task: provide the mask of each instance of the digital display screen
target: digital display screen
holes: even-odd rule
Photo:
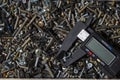
[[[87,48],[89,49],[97,56],[108,65],[115,59],[115,55],[114,55],[107,49],[99,42],[94,38],[91,38],[90,40],[86,45]]]

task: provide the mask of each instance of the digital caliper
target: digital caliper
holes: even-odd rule
[[[111,46],[101,37],[88,25],[85,25],[87,24],[81,22],[77,22],[76,24],[65,39],[64,40],[61,48],[60,49],[60,50],[57,55],[57,59],[58,57],[61,61],[61,62],[64,66],[68,66],[77,60],[81,58],[87,54],[88,54],[96,60],[104,69],[112,75],[116,75],[120,70],[120,53],[119,51],[115,49]],[[75,41],[77,40],[75,39],[80,39],[82,41],[81,46],[80,48],[75,51],[74,51],[73,55],[69,58],[68,58],[66,62],[63,62],[62,59],[64,55],[63,54],[67,52]]]

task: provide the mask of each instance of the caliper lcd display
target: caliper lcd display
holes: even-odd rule
[[[86,45],[87,48],[91,50],[94,54],[108,65],[115,59],[115,56],[107,49],[99,42],[98,42],[94,37],[90,39]]]

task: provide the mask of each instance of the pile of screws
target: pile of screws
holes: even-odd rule
[[[120,14],[119,16],[120,9],[120,5],[119,1],[108,1],[80,0],[1,0],[0,3],[0,57],[0,77],[3,78],[109,78],[107,75],[102,72],[97,64],[97,62],[90,57],[87,56],[71,65],[67,67],[62,66],[60,62],[56,57],[56,55],[59,50],[64,39],[70,31],[75,25],[75,23],[80,21],[85,22],[89,16],[93,16],[95,21],[92,25],[91,27],[102,36],[102,35],[106,35],[108,40],[115,44],[120,45],[120,31],[119,27],[120,23]]]

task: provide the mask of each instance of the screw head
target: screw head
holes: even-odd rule
[[[35,52],[36,55],[39,56],[40,56],[41,53],[42,55],[42,50],[40,49],[36,49]]]

